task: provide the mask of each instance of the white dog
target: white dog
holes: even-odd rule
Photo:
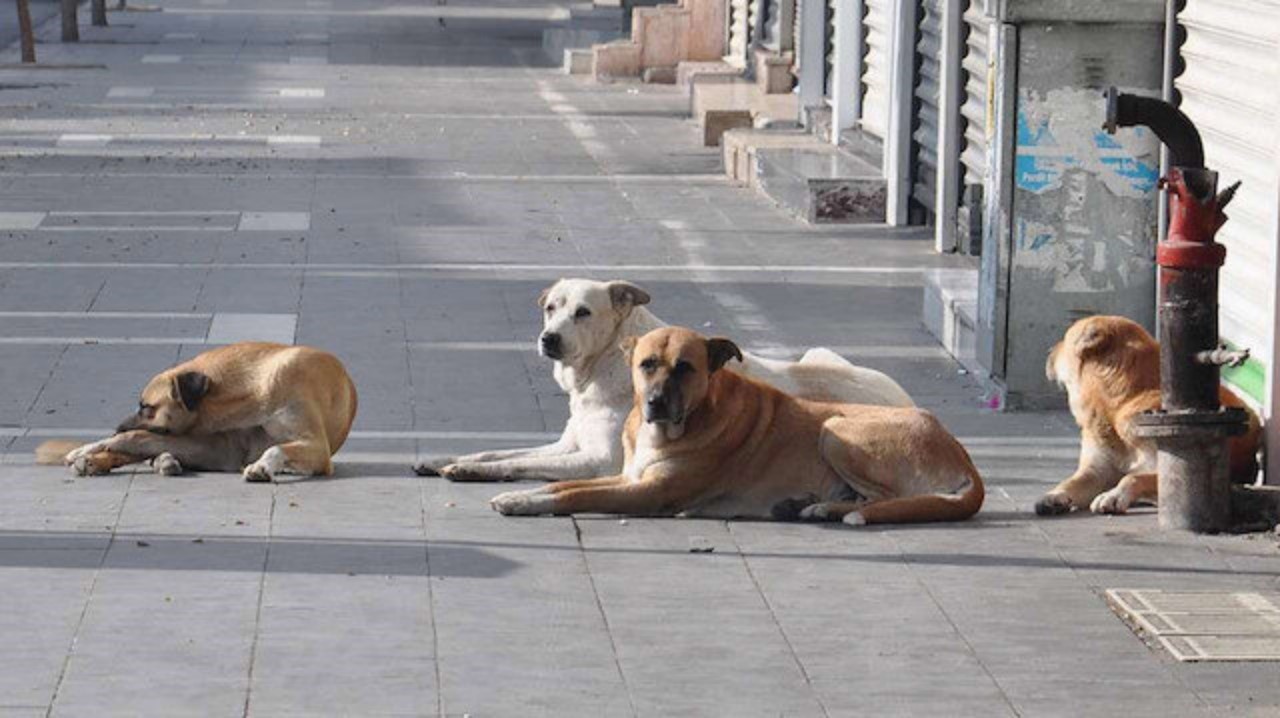
[[[666,325],[644,307],[651,299],[643,289],[624,281],[605,282],[583,279],[562,279],[541,293],[538,303],[544,313],[544,328],[538,340],[540,354],[554,360],[554,378],[569,395],[570,417],[558,441],[541,447],[483,452],[450,459],[422,462],[413,468],[421,475],[441,475],[453,480],[582,479],[619,473],[623,462],[622,434],[624,422],[633,405],[633,392],[628,359],[620,345],[625,338],[638,337]],[[890,406],[915,406],[909,395],[885,373],[853,365],[829,349],[817,348],[807,351],[798,362],[764,359],[745,352],[743,362],[732,369],[805,399]]]

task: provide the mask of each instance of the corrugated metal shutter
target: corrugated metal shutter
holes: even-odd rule
[[[962,80],[964,93],[961,109],[963,132],[961,159],[963,170],[962,185],[983,185],[986,174],[986,144],[988,57],[988,31],[990,20],[984,15],[981,0],[970,0],[965,10],[963,31],[967,34],[962,64],[964,76]]]
[[[916,39],[916,73],[914,91],[914,113],[912,133],[912,199],[935,214],[938,159],[940,65],[942,40],[942,0],[922,0],[920,8]]]
[[[865,0],[864,32],[866,51],[863,74],[864,93],[861,122],[863,130],[883,141],[887,134],[890,82],[892,62],[891,47],[893,7],[893,0]]]
[[[724,59],[727,63],[739,67],[745,67],[750,37],[749,12],[749,0],[729,0],[727,13],[728,33],[727,54]]]
[[[781,51],[781,33],[782,5],[781,0],[761,0],[765,12],[760,43],[764,48],[776,52]]]
[[[1280,0],[1193,0],[1179,13],[1178,22],[1186,28],[1186,40],[1180,51],[1186,70],[1174,81],[1181,98],[1181,108],[1197,125],[1203,137],[1208,167],[1218,172],[1220,188],[1241,179],[1241,189],[1226,211],[1230,219],[1217,236],[1227,248],[1227,261],[1220,274],[1220,332],[1224,339],[1250,349],[1266,368],[1274,365],[1271,353],[1272,311],[1279,171],[1276,160],[1277,118],[1280,108],[1280,71],[1277,45],[1280,40]]]
[[[794,7],[791,19],[791,23],[790,48],[785,48],[794,51],[793,71],[798,79],[800,75],[801,67],[800,59],[801,53],[800,47],[802,35],[803,0],[794,0]]]
[[[835,8],[836,0],[823,0],[825,9],[824,31],[823,36],[824,47],[823,54],[824,60],[823,79],[824,96],[829,100],[832,96],[831,84],[833,77],[835,46]]]

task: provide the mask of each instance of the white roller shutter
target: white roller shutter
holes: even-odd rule
[[[834,74],[833,70],[835,50],[836,18],[835,5],[837,0],[823,0],[824,6],[824,30],[823,41],[824,45],[823,52],[824,63],[823,74],[823,87],[824,95],[829,101],[832,97],[832,81]]]
[[[987,119],[988,43],[989,19],[984,14],[981,0],[968,0],[964,15],[966,41],[962,63],[963,71],[963,93],[961,110],[963,133],[963,139],[960,157],[963,169],[962,185],[983,185],[986,174],[987,153],[986,128]]]
[[[862,107],[861,126],[866,132],[883,141],[887,135],[892,58],[891,51],[893,0],[865,0],[864,33],[866,52],[863,69],[864,98]]]
[[[916,40],[916,72],[914,94],[915,115],[912,128],[912,198],[936,215],[936,192],[938,161],[940,64],[942,40],[942,0],[924,0],[920,3],[919,22]]]
[[[1250,349],[1264,367],[1272,367],[1271,346],[1274,268],[1276,259],[1278,166],[1276,161],[1277,119],[1280,114],[1280,72],[1277,43],[1280,39],[1280,0],[1191,0],[1177,16],[1187,35],[1181,51],[1186,70],[1174,81],[1181,98],[1181,109],[1195,122],[1203,137],[1207,166],[1218,172],[1220,189],[1240,179],[1244,184],[1226,211],[1230,219],[1217,236],[1227,248],[1227,260],[1220,276],[1220,330],[1224,339]]]

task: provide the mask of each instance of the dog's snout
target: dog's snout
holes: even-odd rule
[[[139,419],[136,413],[128,416],[117,425],[116,430],[117,433],[123,433],[138,428],[139,424]]]
[[[560,335],[556,333],[545,333],[540,337],[541,345],[544,349],[551,350],[555,350],[559,349],[561,341]]]

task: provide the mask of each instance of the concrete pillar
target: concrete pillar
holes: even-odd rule
[[[1126,91],[1159,98],[1162,86],[1164,0],[1049,2],[1045,0],[1005,0],[997,7],[995,56],[992,173],[989,178],[979,294],[977,354],[1009,408],[1039,408],[1064,406],[1064,394],[1044,377],[1046,352],[1081,314],[1122,314],[1152,329],[1155,315],[1155,244],[1159,143],[1149,131],[1130,129],[1112,139],[1100,130],[1105,109],[1101,89],[1112,83]]]
[[[841,131],[851,128],[861,115],[862,108],[861,79],[863,68],[862,54],[864,5],[862,0],[836,0],[834,50],[831,86],[832,113],[831,144],[839,144]]]
[[[801,116],[806,118],[805,108],[816,106],[822,103],[825,90],[824,83],[824,71],[825,61],[824,52],[825,0],[803,0],[800,4],[800,37],[797,38],[799,74],[797,85],[797,91]]]
[[[943,5],[939,98],[938,167],[936,204],[935,249],[940,252],[953,252],[957,246],[957,216],[960,197],[961,107],[964,100],[962,59],[963,55],[963,0],[944,0]]]

